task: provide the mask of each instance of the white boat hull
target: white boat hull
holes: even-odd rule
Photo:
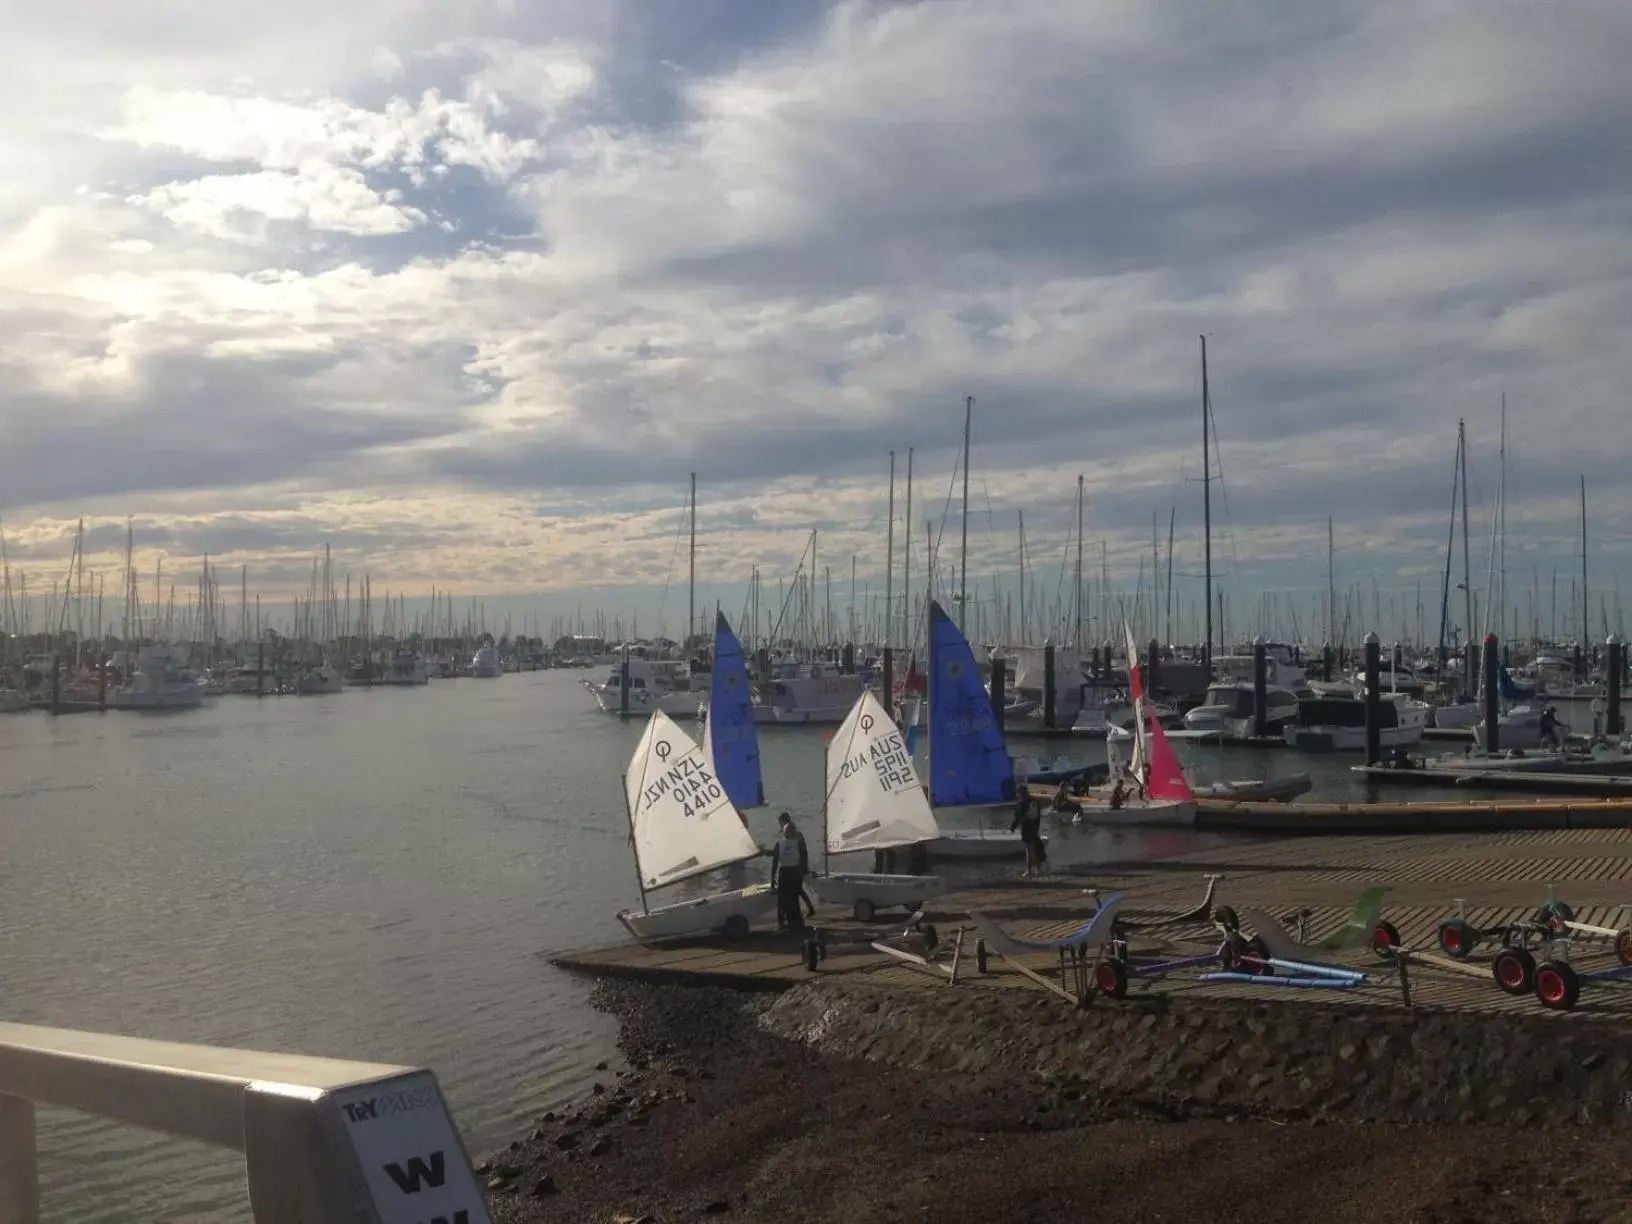
[[[1187,800],[1161,800],[1147,801],[1133,798],[1119,808],[1112,809],[1107,802],[1083,802],[1079,809],[1081,823],[1109,827],[1189,827],[1195,824],[1195,804]]]
[[[637,940],[647,941],[724,934],[728,924],[737,928],[736,918],[741,918],[743,934],[754,923],[774,913],[777,905],[776,893],[767,885],[755,885],[741,890],[690,899],[643,911],[620,911],[616,917]]]
[[[876,910],[898,906],[912,909],[944,891],[944,882],[939,877],[865,873],[835,873],[811,878],[810,883],[817,898],[824,903],[839,905],[849,909],[859,920],[868,921]]]
[[[1285,741],[1289,747],[1303,750],[1330,751],[1364,751],[1367,745],[1365,727],[1287,727],[1284,732]],[[1423,727],[1419,725],[1384,728],[1379,729],[1379,746],[1385,749],[1416,745],[1422,740]]]
[[[929,858],[947,860],[992,860],[1022,858],[1026,852],[1018,832],[986,830],[943,830],[939,838],[923,843]],[[1043,833],[1042,840],[1046,846],[1049,837]]]
[[[0,713],[26,712],[32,707],[25,692],[14,689],[0,689]]]

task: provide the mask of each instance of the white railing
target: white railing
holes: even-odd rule
[[[260,1224],[490,1224],[468,1157],[432,1072],[423,1069],[175,1043],[0,1022],[0,1224],[38,1224],[39,1212],[35,1104],[65,1107],[244,1153],[252,1219]]]

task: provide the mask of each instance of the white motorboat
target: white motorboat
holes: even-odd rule
[[[680,660],[657,660],[631,656],[628,660],[629,676],[628,709],[632,715],[643,716],[659,712],[676,719],[697,717],[707,709],[699,691],[693,689],[687,664]],[[622,661],[613,665],[600,683],[585,680],[581,682],[603,712],[618,715],[622,710]]]
[[[918,779],[902,733],[871,692],[863,691],[825,749],[826,791],[823,814],[826,855],[888,850],[936,840],[941,832]],[[914,909],[944,889],[940,877],[840,871],[825,873],[813,881],[814,892],[824,902],[848,906],[858,921],[869,922],[878,909],[899,906]]]
[[[1478,701],[1466,701],[1433,706],[1431,712],[1431,726],[1441,729],[1471,729],[1481,720],[1482,714]]]
[[[865,689],[865,679],[858,673],[845,673],[839,668],[826,664],[795,665],[782,663],[776,667],[769,682],[758,686],[757,720],[789,724],[842,723],[850,712],[857,698]]]
[[[1254,737],[1254,688],[1251,682],[1234,680],[1215,683],[1209,686],[1202,704],[1184,714],[1183,723],[1186,730],[1216,734],[1223,740],[1244,741]],[[1266,734],[1280,736],[1286,724],[1297,719],[1300,699],[1297,692],[1287,687],[1265,685]]]
[[[756,859],[763,854],[699,746],[664,713],[653,712],[624,777],[626,803],[641,894],[641,910],[621,910],[616,917],[639,941],[658,940],[720,933],[735,940],[746,936],[754,922],[775,912],[777,897],[767,885],[691,897],[652,909],[649,895],[726,867]]]
[[[1516,749],[1531,750],[1542,747],[1541,720],[1545,707],[1527,704],[1513,706],[1498,716],[1498,750]],[[1474,726],[1474,740],[1480,751],[1487,748],[1486,723],[1482,716]],[[1560,723],[1558,735],[1562,738],[1567,732],[1568,728]]]
[[[297,681],[297,692],[302,695],[316,695],[342,692],[345,685],[344,676],[325,658],[321,663],[303,672]]]
[[[372,680],[374,685],[404,686],[427,685],[430,679],[423,655],[418,651],[408,647],[397,647],[386,665]]]
[[[276,677],[269,668],[264,668],[261,662],[240,664],[232,670],[225,680],[223,693],[233,695],[263,695],[277,692]]]
[[[1284,738],[1288,746],[1304,750],[1362,751],[1367,747],[1365,701],[1362,697],[1348,698],[1329,697],[1303,701],[1300,707],[1297,721],[1284,728]],[[1379,702],[1379,747],[1386,749],[1413,746],[1421,741],[1432,709],[1426,703],[1399,693],[1384,693]]]
[[[495,678],[503,674],[502,660],[496,647],[491,641],[486,641],[474,653],[470,664],[471,676],[478,678]]]
[[[196,676],[187,666],[187,654],[182,648],[160,643],[142,646],[138,651],[135,668],[123,683],[107,692],[107,703],[110,708],[134,710],[164,710],[194,708],[203,704],[204,691]]]

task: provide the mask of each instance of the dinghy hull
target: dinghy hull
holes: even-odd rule
[[[743,936],[753,924],[774,914],[777,903],[776,893],[767,885],[756,885],[742,890],[690,899],[644,911],[619,911],[617,918],[635,938],[643,942],[712,935]]]
[[[869,921],[876,910],[894,907],[915,908],[944,891],[944,882],[938,877],[864,873],[836,873],[814,878],[811,883],[817,897],[822,903],[838,905],[848,909],[859,921]]]

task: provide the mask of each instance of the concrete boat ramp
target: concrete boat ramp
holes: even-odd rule
[[[814,974],[804,966],[800,938],[759,930],[740,943],[711,939],[642,946],[626,942],[548,956],[554,966],[593,975],[776,991],[833,975],[886,990],[1028,990],[1049,998],[1024,969],[1070,987],[1054,953],[1043,952],[1009,961],[992,954],[983,973],[976,966],[974,931],[967,928],[955,983],[948,975],[953,945],[971,910],[995,920],[1012,936],[1030,940],[1056,939],[1079,928],[1096,907],[1090,894],[1127,893],[1123,916],[1140,923],[1193,910],[1204,896],[1208,874],[1220,875],[1214,904],[1260,909],[1281,918],[1306,909],[1304,940],[1315,944],[1345,924],[1362,889],[1385,886],[1381,916],[1396,927],[1407,949],[1437,954],[1436,925],[1459,910],[1478,928],[1526,917],[1551,896],[1569,902],[1578,922],[1614,929],[1632,927],[1632,828],[1244,841],[1174,858],[1091,869],[1092,875],[1057,875],[1038,882],[1012,878],[946,895],[928,913],[941,943],[940,969],[919,968],[874,950],[869,939],[899,934],[900,924],[883,916],[864,927],[836,911],[819,910],[816,919],[829,951]],[[1585,984],[1575,1012],[1549,1012],[1531,995],[1506,995],[1495,988],[1488,968],[1495,946],[1483,946],[1462,967],[1463,971],[1410,960],[1407,975],[1412,1005],[1418,1008],[1632,1020],[1632,981]],[[1354,991],[1198,983],[1193,970],[1133,981],[1126,1001],[1095,999],[1095,1006],[1130,1007],[1163,995],[1403,1008],[1404,999],[1397,965],[1360,948],[1334,953],[1309,952],[1309,959],[1368,971],[1367,983]],[[1218,944],[1218,932],[1203,920],[1137,928],[1131,940],[1135,960],[1164,960],[1205,954]],[[1582,973],[1616,964],[1609,940],[1574,943],[1570,959]]]

